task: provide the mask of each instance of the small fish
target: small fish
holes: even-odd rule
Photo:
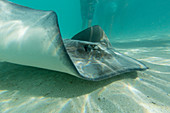
[[[37,10],[26,7],[10,2],[6,0],[0,0],[0,59],[7,62],[23,65],[36,67],[46,69],[63,72],[84,79],[88,80],[95,81],[106,79],[117,75],[132,71],[140,70],[144,70],[148,68],[142,63],[136,60],[118,52],[119,51],[114,50],[108,38],[100,26],[96,25],[88,28],[75,35],[72,39],[65,39],[63,40],[61,36],[56,13],[52,11],[47,11]]]

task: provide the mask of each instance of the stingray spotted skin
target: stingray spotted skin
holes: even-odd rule
[[[124,55],[114,50],[103,30],[98,26],[94,26],[87,29],[81,32],[76,35],[71,39],[62,40],[58,24],[57,17],[56,13],[52,11],[46,11],[36,10],[9,2],[5,0],[0,0],[0,59],[7,62],[29,66],[37,67],[52,70],[63,72],[70,74],[83,79],[96,81],[101,80],[127,72],[138,70],[144,70],[148,68],[145,65],[138,61],[134,59]]]
[[[122,54],[117,51],[113,49],[112,45],[110,43],[108,38],[103,31],[100,26],[93,26],[79,33],[72,38],[73,39],[64,40],[64,43],[68,53],[73,63],[80,74],[80,75],[84,75],[81,77],[87,78],[90,80],[100,80],[108,78],[127,72],[138,70],[144,70],[148,68],[142,63],[134,59]]]

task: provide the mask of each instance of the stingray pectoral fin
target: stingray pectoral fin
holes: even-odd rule
[[[2,61],[23,65],[36,67],[46,69],[63,72],[78,76],[77,71],[71,61],[65,49],[61,36],[58,24],[57,17],[56,13],[52,11],[45,11],[32,9],[27,7],[16,4],[13,3],[6,0],[0,0],[0,57],[1,61]]]
[[[72,61],[79,73],[82,78],[89,80],[100,80],[108,78],[127,72],[138,70],[144,70],[148,68],[142,63],[134,59],[122,54],[115,50],[113,48],[103,30],[98,26],[94,26],[89,28],[88,28],[74,36],[71,40],[64,40],[65,46],[68,53]]]

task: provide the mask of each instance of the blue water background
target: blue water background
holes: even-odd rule
[[[109,33],[107,29],[109,28],[103,26],[103,22],[104,23],[109,25],[111,23],[107,23],[107,20],[104,20],[102,23],[98,22],[98,18],[103,18],[102,14],[106,13],[100,9],[103,9],[99,7],[95,13],[93,20],[93,25],[99,25],[105,30],[107,35],[109,35],[109,38],[115,38],[120,36],[126,38],[128,38],[128,36],[140,35],[141,34],[159,33],[170,32],[170,0],[118,0],[112,0],[117,3],[118,7],[118,8],[114,17],[114,20],[111,35]],[[78,0],[21,0],[11,0],[12,2],[26,6],[36,9],[45,10],[52,10],[56,12],[58,16],[59,25],[61,30],[62,36],[64,38],[70,38],[82,30],[82,23],[80,7],[80,1]],[[99,14],[100,12],[100,16],[95,16]],[[109,12],[109,7],[108,10]]]

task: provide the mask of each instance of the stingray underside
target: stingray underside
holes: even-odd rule
[[[0,58],[2,61],[23,65],[36,67],[46,69],[63,72],[68,73],[72,75],[79,76],[66,51],[61,36],[56,13],[53,11],[46,11],[38,10],[23,6],[10,2],[6,0],[0,0]]]

